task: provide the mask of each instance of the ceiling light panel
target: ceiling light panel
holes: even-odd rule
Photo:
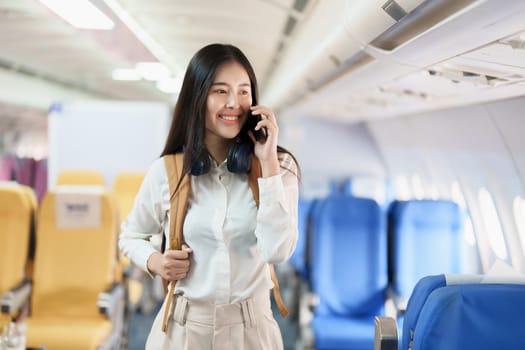
[[[64,0],[40,0],[41,3],[48,7],[48,8],[67,22],[76,28],[83,29],[106,30],[111,30],[114,26],[114,22],[92,3],[88,0],[62,1]]]
[[[288,7],[284,9],[282,1],[258,1],[232,0],[213,1],[197,0],[189,2],[165,1],[156,1],[154,6],[141,0],[119,0],[119,2],[140,25],[156,39],[157,43],[171,53],[180,66],[185,67],[194,53],[204,45],[215,42],[231,43],[240,47],[248,57],[252,63],[260,80],[265,79],[262,75],[268,68],[279,43],[293,2],[288,1]]]

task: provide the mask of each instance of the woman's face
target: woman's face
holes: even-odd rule
[[[205,143],[208,148],[214,144],[234,139],[241,129],[247,117],[252,101],[250,79],[245,69],[238,62],[233,61],[222,64],[217,70],[215,77],[208,93],[206,105],[205,138]]]

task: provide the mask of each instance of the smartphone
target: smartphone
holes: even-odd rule
[[[258,141],[263,141],[265,140],[267,136],[267,132],[266,128],[262,128],[258,130],[254,130],[257,124],[263,118],[259,115],[253,115],[249,112],[247,120],[244,127],[246,131],[251,130],[257,142]]]

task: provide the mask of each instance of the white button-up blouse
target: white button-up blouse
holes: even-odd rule
[[[248,175],[230,173],[227,169],[226,161],[219,165],[214,162],[209,173],[198,176],[191,176],[191,188],[188,205],[188,209],[183,227],[183,240],[193,251],[190,256],[190,269],[187,277],[177,283],[175,292],[183,292],[188,299],[211,301],[220,305],[239,301],[273,288],[268,263],[281,263],[288,259],[295,248],[298,233],[297,226],[298,182],[296,165],[288,154],[280,154],[281,174],[258,180],[260,202],[258,210],[248,183]],[[135,264],[147,271],[147,261],[151,254],[159,250],[162,234],[168,235],[170,204],[168,180],[163,158],[159,158],[152,165],[146,175],[129,215],[123,224],[119,242],[120,250]]]

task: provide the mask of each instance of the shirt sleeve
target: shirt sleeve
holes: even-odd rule
[[[148,273],[147,264],[148,258],[155,252],[160,250],[160,244],[164,230],[164,224],[169,206],[169,187],[163,158],[160,158],[154,162],[146,174],[143,182],[135,199],[133,207],[130,213],[121,226],[121,233],[119,237],[119,248],[128,259]]]
[[[296,246],[298,235],[298,229],[297,225],[298,219],[298,169],[293,159],[289,154],[283,153],[281,161],[281,170],[280,174],[271,177],[258,179],[259,191],[259,205],[255,235],[256,235],[259,252],[262,258],[269,263],[281,263],[287,260],[292,254]]]

